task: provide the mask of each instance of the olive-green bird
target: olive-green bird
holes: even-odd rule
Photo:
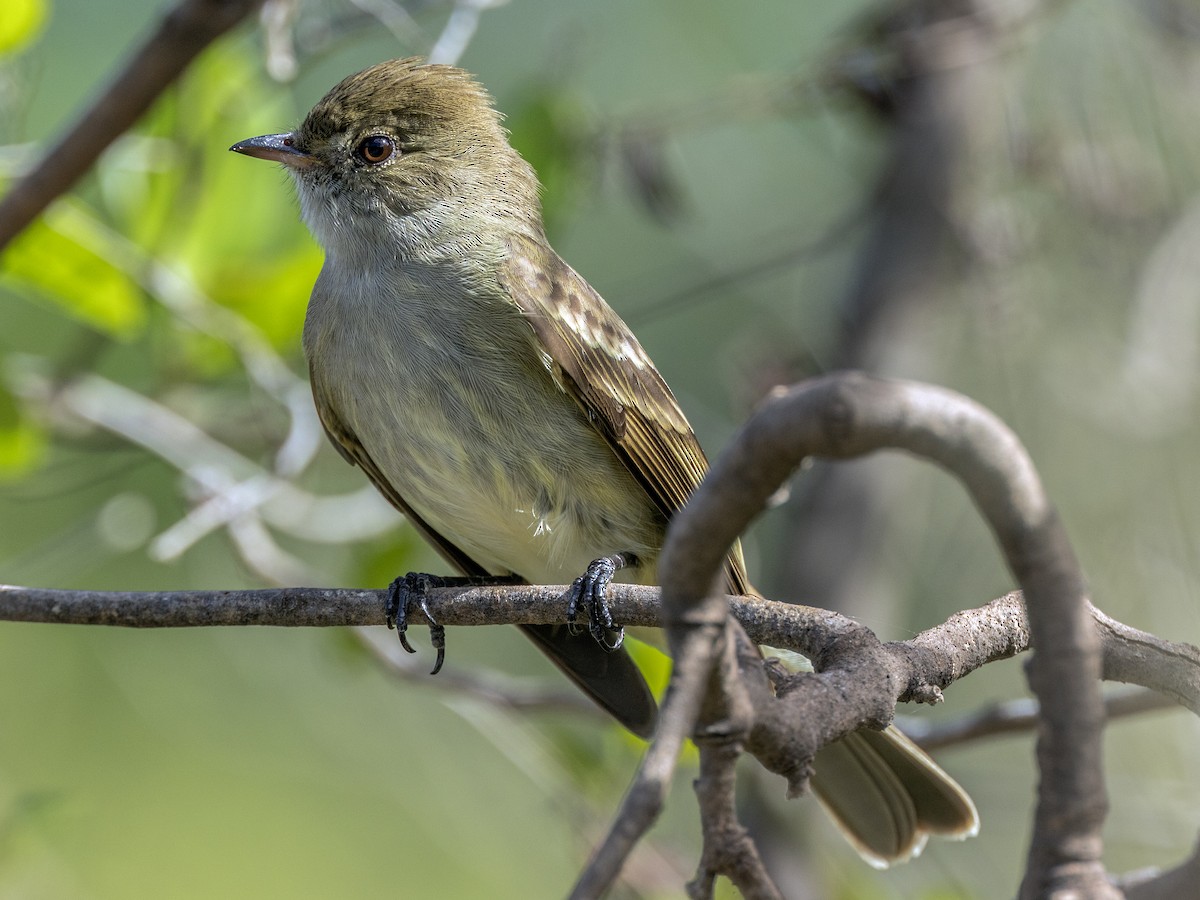
[[[463,70],[406,59],[382,63],[341,81],[316,105],[296,131],[242,140],[232,150],[283,164],[295,179],[304,220],[327,254],[308,307],[303,337],[316,405],[331,440],[463,576],[514,577],[536,584],[575,583],[571,603],[587,610],[592,628],[579,633],[560,626],[524,626],[524,631],[587,693],[635,734],[651,734],[657,708],[641,674],[619,642],[602,598],[610,578],[653,583],[667,523],[705,476],[706,459],[674,396],[630,330],[589,284],[555,253],[544,234],[537,176],[512,147],[485,90]],[[929,833],[964,837],[978,829],[975,809],[964,791],[895,728],[854,734],[818,755],[813,788],[861,853],[882,865],[917,853]],[[729,591],[743,595],[749,590],[740,550],[735,547],[727,564]],[[420,589],[421,578],[398,584]]]

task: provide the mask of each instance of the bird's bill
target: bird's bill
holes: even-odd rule
[[[315,163],[314,157],[295,147],[292,133],[283,133],[253,137],[239,142],[230,147],[231,151],[257,158],[278,162],[292,168],[302,168]]]

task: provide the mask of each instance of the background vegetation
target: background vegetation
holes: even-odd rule
[[[519,146],[541,172],[554,245],[637,329],[712,454],[768,386],[849,362],[955,387],[995,409],[1025,440],[1060,508],[1103,610],[1170,639],[1198,640],[1200,245],[1200,19],[1185,1],[1076,2],[995,14],[995,38],[974,56],[944,63],[970,101],[958,113],[941,196],[929,198],[942,228],[936,240],[901,248],[913,263],[881,318],[851,302],[884,256],[874,245],[898,203],[882,173],[906,160],[895,112],[906,82],[877,8],[861,3],[516,1],[485,12],[460,61],[490,86]],[[269,77],[262,29],[247,25],[213,46],[91,176],[6,251],[0,269],[0,582],[128,590],[281,583],[380,586],[399,572],[439,565],[312,428],[298,344],[305,302],[320,261],[284,176],[225,151],[238,138],[290,128],[336,79],[385,57],[427,53],[450,13],[445,4],[410,4],[413,12],[315,0],[295,6],[296,78]],[[345,634],[266,630],[142,632],[4,624],[0,626],[0,897],[553,896],[563,893],[610,816],[636,762],[638,746],[602,722],[567,714],[516,715],[426,680],[397,682]],[[747,543],[755,582],[770,596],[843,606],[887,637],[901,637],[1012,587],[969,503],[941,477],[900,458],[853,464],[858,493],[833,493],[820,470],[797,478],[791,503],[771,513]],[[1031,738],[1009,736],[938,753],[977,800],[985,828],[974,842],[932,845],[918,862],[880,875],[865,868],[808,801],[783,803],[781,781],[760,778],[747,817],[777,831],[775,870],[798,869],[790,894],[824,897],[1008,897],[1019,879],[1033,794]],[[165,3],[9,0],[0,23],[0,173],[11,179],[34,161],[165,10]],[[1113,724],[1107,746],[1113,805],[1107,844],[1110,870],[1174,863],[1194,842],[1200,798],[1196,722],[1162,713]],[[682,779],[669,812],[629,873],[630,894],[673,896],[695,862],[693,801]],[[452,631],[448,671],[499,669],[552,682],[557,677],[513,628]],[[990,666],[954,688],[934,717],[1026,694],[1018,662]],[[819,574],[802,563],[822,555],[845,563]],[[874,337],[847,351],[860,316]]]

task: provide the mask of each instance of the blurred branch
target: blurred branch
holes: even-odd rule
[[[66,591],[0,586],[0,620],[145,627],[241,625],[304,626],[379,625],[384,620],[385,591],[303,588],[250,591],[120,592]],[[921,675],[900,680],[900,699],[932,701],[941,691],[912,690],[911,684],[933,681],[943,687],[987,663],[1028,649],[1029,632],[1021,596],[1014,592],[975,610],[968,610],[908,641],[881,645],[895,667],[907,666]],[[427,602],[436,619],[447,625],[530,624],[562,622],[564,586],[433,588]],[[578,695],[534,688],[496,674],[447,674],[429,682],[423,666],[413,667],[389,634],[363,631],[363,642],[395,674],[514,709],[558,710],[595,714],[595,709]],[[757,640],[811,654],[863,629],[837,613],[754,598],[730,597],[731,611]],[[1192,690],[1181,702],[1200,713],[1200,650],[1187,644],[1174,644],[1128,629],[1114,630],[1112,619],[1093,609],[1095,625],[1105,631],[1105,671],[1122,669],[1120,661],[1134,654],[1143,660],[1165,657],[1191,671]],[[630,625],[660,626],[659,589],[634,585],[611,585],[609,597],[615,616]],[[705,777],[697,785],[703,807],[724,803],[723,778],[716,770]],[[1111,701],[1112,715],[1164,705],[1141,694]],[[710,840],[730,838],[728,819],[706,821]],[[701,738],[702,759],[729,753]],[[722,860],[738,846],[740,854],[752,852],[739,841],[721,851]],[[411,609],[412,625],[423,622],[419,610]],[[940,674],[929,675],[933,666],[944,666]],[[1000,729],[984,726],[983,733],[995,733]],[[658,778],[670,779],[660,768]]]
[[[933,722],[913,716],[897,717],[897,724],[909,738],[928,752],[1002,735],[1027,733],[1035,729],[1039,722],[1040,709],[1036,700],[1023,698],[996,703],[957,718],[941,722]],[[1177,708],[1178,702],[1172,697],[1154,690],[1142,689],[1109,694],[1104,699],[1105,718],[1108,722],[1148,712]]]
[[[885,372],[893,368],[896,353],[911,352],[927,308],[941,297],[951,262],[969,266],[956,224],[984,136],[999,118],[1003,94],[994,85],[1005,36],[1018,26],[1019,19],[997,26],[997,3],[989,0],[919,0],[874,6],[851,29],[826,66],[822,83],[829,93],[857,102],[883,130],[884,154],[872,184],[864,190],[869,200],[854,258],[834,310],[838,329],[823,356],[826,367]],[[877,468],[832,465],[818,460],[787,510],[787,546],[777,555],[776,583],[786,585],[791,597],[820,596],[828,605],[852,615],[897,608],[886,584],[875,583],[885,508],[897,489]]]
[[[206,433],[190,420],[154,400],[95,374],[82,377],[55,391],[43,386],[44,405],[53,412],[65,413],[108,430],[142,447],[180,471],[203,495],[186,517],[159,535],[150,548],[156,560],[174,559],[208,533],[249,517],[261,517],[275,527],[309,541],[342,542],[376,535],[396,526],[395,512],[368,486],[342,496],[320,497],[298,488],[289,478],[290,466],[278,473],[269,471]],[[247,557],[252,566],[263,543],[260,534],[255,551]],[[299,415],[311,416],[310,402]],[[276,462],[287,457],[277,453]],[[353,508],[354,515],[343,514]]]
[[[1192,854],[1184,863],[1173,869],[1163,872],[1156,870],[1146,870],[1128,874],[1116,881],[1117,887],[1123,891],[1126,900],[1176,900],[1194,895],[1200,880],[1200,842],[1198,842]]]
[[[489,9],[506,4],[509,0],[455,0],[452,11],[442,31],[427,54],[428,62],[456,65],[474,36],[483,12]]]
[[[430,678],[427,664],[406,653],[394,636],[378,629],[359,627],[356,631],[361,643],[388,672],[405,681],[419,681],[422,685],[435,687],[443,691],[472,697],[496,707],[520,711],[559,711],[584,716],[598,722],[610,721],[609,716],[577,690],[548,688],[541,679],[518,679],[493,670],[443,670],[435,680]]]
[[[780,393],[752,419],[671,528],[660,566],[668,581],[661,599],[654,588],[614,584],[608,592],[615,617],[628,625],[666,625],[675,667],[657,734],[614,828],[576,888],[576,896],[593,896],[614,878],[634,844],[658,815],[683,739],[694,736],[710,766],[700,805],[718,817],[703,824],[709,841],[741,835],[718,768],[740,755],[743,743],[768,769],[786,775],[793,795],[803,788],[812,756],[823,746],[859,727],[886,725],[898,701],[938,702],[943,688],[990,661],[1011,656],[1035,644],[1054,649],[1036,655],[1030,667],[1043,718],[1038,752],[1043,776],[1027,885],[1096,874],[1104,791],[1095,750],[1104,717],[1095,683],[1102,676],[1150,686],[1200,714],[1200,649],[1156,638],[1111,619],[1088,604],[1069,547],[1027,456],[1013,434],[982,408],[943,389],[846,375],[830,376]],[[715,593],[706,566],[716,571],[730,542],[801,458],[811,454],[847,458],[886,446],[901,448],[939,463],[960,477],[991,524],[1026,595],[1011,594],[955,616],[907,641],[882,643],[860,623],[832,611]],[[230,625],[369,625],[383,622],[384,592],[291,588],[265,591],[114,593],[0,587],[0,619],[139,627]],[[560,623],[564,618],[563,587],[495,587],[431,590],[426,602],[432,615],[444,625]],[[691,889],[700,897],[717,874],[730,875],[753,895],[771,896],[760,862],[738,838],[727,849],[708,848]],[[127,417],[119,432],[153,447],[177,429],[167,410],[124,400],[96,406]],[[762,643],[794,650],[813,659],[817,673],[776,679],[772,690],[752,645]],[[191,425],[176,443],[196,453],[211,440]],[[96,381],[93,377],[66,387],[64,397]],[[234,519],[234,524],[255,529],[260,522]],[[689,608],[685,599],[700,596],[704,603]],[[217,457],[233,452],[213,442]],[[483,694],[492,689],[477,684],[467,689]],[[416,608],[409,610],[415,624],[424,619]],[[96,405],[76,398],[80,411]],[[741,627],[726,623],[727,608]]]
[[[169,85],[185,71],[195,57],[220,36],[255,12],[264,0],[182,0],[162,18],[157,30],[135,53],[115,79],[53,146],[43,150],[40,162],[16,184],[0,202],[0,251],[55,199],[70,189],[112,142],[132,126]]]
[[[96,375],[82,376],[61,387],[29,374],[17,388],[39,408],[85,420],[142,447],[179,471],[198,495],[189,514],[156,537],[150,547],[151,557],[159,561],[175,559],[212,531],[224,529],[247,566],[267,580],[283,585],[312,579],[304,563],[278,546],[261,520],[300,538],[321,542],[343,542],[377,535],[394,527],[398,519],[391,508],[368,484],[353,493],[334,497],[317,497],[296,487],[293,481],[314,459],[324,441],[307,382],[296,375],[255,326],[233,310],[214,302],[185,274],[159,260],[94,218],[89,218],[88,228],[103,239],[105,257],[136,281],[181,324],[232,348],[250,380],[283,410],[289,426],[268,470],[207,434],[193,422],[154,399]],[[67,215],[84,214],[64,204]]]

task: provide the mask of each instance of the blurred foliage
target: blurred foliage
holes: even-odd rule
[[[543,188],[543,214],[547,233],[553,236],[560,222],[571,215],[579,195],[590,186],[588,180],[594,171],[599,148],[590,145],[595,137],[588,134],[588,118],[579,98],[560,81],[539,81],[514,98],[513,110],[505,119],[513,147],[536,169]]]
[[[59,305],[71,316],[111,337],[131,337],[144,323],[143,297],[136,284],[122,268],[111,261],[119,252],[106,237],[103,227],[87,212],[64,202],[17,237],[6,254],[4,276],[18,292],[30,293]]]
[[[239,138],[290,128],[333,81],[378,59],[427,51],[447,14],[433,3],[390,32],[352,3],[299,3],[294,26],[299,78],[283,86],[265,76],[260,34],[250,26],[210,49],[137,128],[105,153],[93,174],[0,258],[0,582],[105,589],[219,588],[282,582],[380,586],[397,573],[440,564],[324,442],[306,397],[298,341],[308,291],[321,263],[284,175],[225,152]],[[613,729],[563,715],[517,716],[422,682],[389,681],[341,636],[280,631],[143,633],[0,624],[0,897],[561,896],[610,816],[635,764],[637,746]],[[1200,440],[1200,205],[1200,51],[1186,2],[1062,3],[1032,18],[1000,52],[962,70],[981,102],[963,142],[946,221],[954,246],[892,335],[881,372],[947,383],[996,409],[1026,441],[1064,515],[1102,608],[1135,625],[1194,643],[1200,633],[1200,477],[1194,448]],[[813,371],[835,356],[847,288],[862,263],[891,129],[888,95],[860,20],[866,3],[515,2],[485,14],[463,60],[491,89],[518,146],[539,169],[556,248],[633,323],[709,448],[718,449],[766,386]],[[1031,740],[1009,738],[938,755],[978,800],[984,833],[966,844],[931,844],[919,862],[880,874],[863,867],[810,802],[784,802],[782,783],[765,777],[753,815],[776,822],[812,897],[1011,897],[1022,865],[1033,786]],[[865,536],[879,547],[872,569],[850,574],[865,603],[856,613],[886,637],[902,637],[1012,587],[986,532],[955,485],[902,459],[856,462],[885,481],[887,517]],[[84,105],[166,3],[136,0],[114,17],[105,3],[6,0],[0,34],[0,175],[11,180]],[[1173,863],[1192,846],[1200,805],[1196,723],[1175,714],[1113,725],[1107,748],[1113,797],[1107,860],[1114,870]],[[695,861],[696,829],[684,771],[652,843],[629,867],[630,896],[674,896]],[[450,636],[449,669],[500,669],[560,682],[514,629],[457,629]],[[782,574],[793,524],[787,508],[769,513],[746,545],[758,585],[774,596],[796,591]],[[1018,662],[991,666],[949,691],[942,716],[1026,692]],[[859,103],[829,86],[840,55],[858,65]],[[665,682],[667,662],[653,647],[636,648],[654,684]],[[270,485],[259,506],[236,504]]]
[[[36,38],[44,23],[47,13],[47,3],[42,0],[10,0],[6,5],[5,15],[0,21],[0,54],[12,53]]]

